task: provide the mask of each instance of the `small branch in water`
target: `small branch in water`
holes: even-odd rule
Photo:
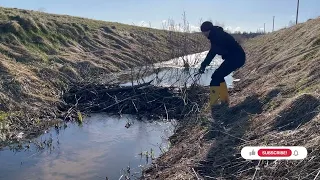
[[[133,100],[131,100],[134,107],[137,113],[138,113],[138,110]]]
[[[165,103],[164,104],[164,109],[165,107],[167,121],[169,121],[169,118],[167,109]]]
[[[64,118],[64,122],[66,119],[78,105],[79,100],[82,98],[83,97],[81,97],[77,99],[76,96],[75,94],[75,96],[76,102],[73,106],[69,108],[65,117]]]
[[[320,174],[320,169],[314,179],[314,180],[318,179],[317,178]]]
[[[120,180],[122,179],[123,175],[121,175],[119,179]]]
[[[194,169],[193,167],[192,170],[194,173],[197,179],[200,180],[200,179]]]

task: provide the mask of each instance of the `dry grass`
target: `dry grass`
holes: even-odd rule
[[[202,140],[206,133],[206,130],[197,123],[194,122],[194,119],[189,119],[189,122],[185,122],[184,124],[180,124],[181,127],[176,130],[175,135],[170,138],[172,148],[167,152],[162,155],[161,158],[155,161],[155,166],[145,170],[145,175],[142,179],[173,179],[177,180],[182,179],[195,179],[196,177],[192,169],[197,161],[198,163],[200,159],[204,159],[210,148],[210,142],[203,142]],[[199,119],[198,122],[209,123],[204,119]]]
[[[242,80],[235,85],[231,98],[231,107],[227,109],[214,109],[208,120],[213,119],[219,122],[223,122],[226,129],[220,128],[217,122],[207,125],[202,125],[198,123],[192,127],[186,126],[184,130],[191,133],[176,132],[178,139],[172,149],[157,160],[152,168],[145,174],[148,179],[256,179],[318,179],[320,170],[319,157],[320,149],[319,145],[320,107],[320,76],[319,72],[320,66],[320,47],[306,53],[298,54],[319,45],[320,31],[320,18],[295,26],[248,40],[244,44],[247,55],[247,61],[245,66],[235,73],[235,77]],[[246,161],[240,155],[241,148],[250,145],[257,146],[261,145],[280,146],[305,146],[308,150],[308,158],[298,161]],[[191,155],[195,151],[202,151]],[[162,167],[157,169],[158,164]],[[184,145],[184,149],[179,148]],[[190,159],[194,160],[191,164]],[[203,152],[207,152],[204,156]]]

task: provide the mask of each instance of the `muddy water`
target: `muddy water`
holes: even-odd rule
[[[131,178],[140,176],[141,168],[151,163],[151,156],[156,157],[160,155],[168,146],[167,138],[173,133],[174,122],[148,122],[138,121],[132,116],[115,117],[102,114],[95,114],[90,117],[85,118],[83,125],[73,124],[70,123],[60,128],[53,128],[45,134],[35,140],[34,142],[23,144],[21,151],[7,149],[0,151],[0,179],[9,180],[15,180],[28,179],[32,180],[41,179],[51,180],[68,179],[82,179],[86,180],[97,179],[118,179],[123,175],[130,175],[127,171],[128,165],[130,168],[130,174]],[[129,129],[125,127],[128,122],[132,123]]]

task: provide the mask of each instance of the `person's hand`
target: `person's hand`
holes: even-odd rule
[[[200,68],[196,74],[194,74],[195,77],[200,75],[204,73],[204,69],[202,68]]]
[[[205,70],[205,69],[201,67],[198,71],[199,74],[203,74]]]

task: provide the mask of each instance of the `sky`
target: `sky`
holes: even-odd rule
[[[21,9],[40,10],[48,13],[61,14],[65,14],[93,19],[116,22],[134,25],[146,26],[150,25],[155,28],[162,28],[162,23],[169,19],[174,20],[177,24],[182,22],[182,15],[185,11],[187,20],[192,28],[192,30],[198,30],[201,21],[210,20],[215,23],[218,22],[224,25],[225,28],[231,31],[248,31],[255,32],[259,29],[263,29],[265,22],[265,28],[267,32],[272,31],[272,26],[273,16],[275,16],[275,30],[283,28],[288,25],[291,20],[295,23],[297,0],[0,0],[0,6],[5,7],[12,7]],[[320,16],[320,0],[300,0],[299,17],[299,22],[303,22],[311,18],[315,18]]]

